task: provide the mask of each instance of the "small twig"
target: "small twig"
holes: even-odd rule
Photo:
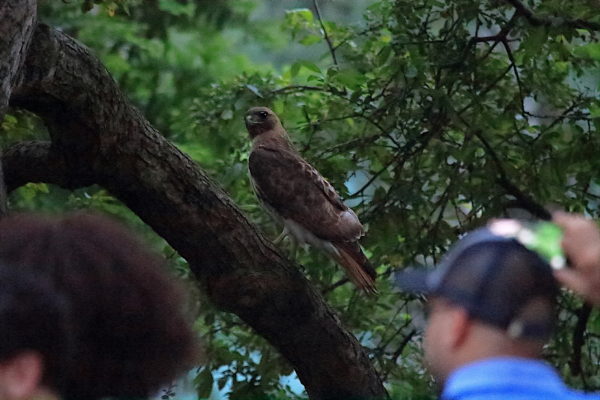
[[[393,360],[398,360],[396,359],[400,356],[404,349],[408,344],[413,337],[413,336],[417,334],[417,330],[413,329],[407,334],[396,351],[394,353],[392,357]]]
[[[546,220],[551,220],[551,213],[544,207],[520,189],[513,183],[509,179],[507,174],[499,157],[491,145],[483,135],[481,130],[471,130],[468,122],[459,114],[457,114],[458,119],[462,122],[472,135],[478,138],[483,145],[486,152],[491,158],[497,168],[498,176],[498,183],[505,189],[507,193],[515,197],[520,206],[538,218]]]
[[[325,26],[323,22],[317,0],[313,0],[313,3],[315,10],[316,15],[322,29],[324,38],[328,46],[334,65],[338,65],[337,57],[336,56],[335,51],[335,47],[334,47],[330,37],[329,36]]]
[[[297,85],[289,85],[291,86],[287,86],[274,90],[271,91],[272,94],[281,94],[298,91],[300,92],[303,91],[326,91],[326,89],[317,86]]]
[[[369,180],[360,188],[348,196],[348,198],[353,198],[362,193],[368,187],[384,172],[393,164],[402,159],[402,163],[407,159],[413,156],[425,148],[430,140],[438,130],[431,130],[422,134],[418,138],[414,138],[404,145],[401,152],[400,151],[385,164],[381,169],[371,176]],[[420,143],[420,147],[416,145]]]
[[[498,182],[506,191],[509,194],[516,198],[522,208],[528,211],[537,217],[546,220],[551,219],[551,214],[548,210],[525,193],[509,180],[501,161],[491,145],[485,138],[480,131],[475,131],[474,134],[482,143],[486,151],[496,165],[498,170]],[[463,119],[463,123],[467,123]]]
[[[582,372],[582,348],[585,342],[585,334],[586,328],[592,309],[590,305],[586,303],[576,311],[577,321],[572,337],[572,344],[573,350],[571,358],[569,361],[569,368],[574,376],[580,376]]]
[[[517,13],[525,18],[532,26],[558,26],[562,25],[577,29],[586,29],[592,31],[600,31],[600,24],[593,22],[580,19],[564,19],[558,18],[550,19],[546,19],[538,17],[519,0],[505,0],[509,3],[516,9]]]
[[[391,360],[394,362],[390,364],[390,368],[388,368],[382,376],[383,381],[386,381],[388,376],[392,369],[396,367],[397,360],[400,356],[406,347],[417,333],[417,329],[412,329],[403,339],[396,351],[392,355]]]
[[[349,282],[349,279],[347,278],[343,278],[339,280],[331,285],[327,287],[322,290],[321,294],[324,295]]]
[[[586,121],[590,120],[590,114],[588,113],[579,111],[579,112],[568,115],[564,115],[564,112],[559,115],[555,114],[554,115],[548,114],[537,114],[532,112],[526,111],[526,116],[535,118],[540,119],[552,119],[553,121],[558,118],[569,119],[579,121],[577,120]],[[570,106],[569,110],[573,111],[573,109],[577,104]]]
[[[533,142],[537,141],[544,133],[549,131],[566,118],[567,118],[568,114],[580,105],[582,104],[577,101],[582,99],[580,98],[579,98],[575,101],[557,117],[547,126],[544,129],[537,137],[533,139]]]
[[[347,43],[353,38],[358,36],[362,36],[376,31],[376,30],[380,29],[385,25],[381,24],[376,24],[356,33],[348,35],[337,44],[333,47],[334,52],[336,50],[340,47]]]
[[[507,2],[511,4],[516,10],[519,14],[529,20],[532,25],[543,25],[543,21],[535,16],[532,11],[527,8],[521,1],[517,0],[507,0]]]
[[[357,146],[361,146],[371,144],[383,136],[379,133],[367,136],[356,138],[349,140],[345,142],[334,145],[319,152],[315,155],[318,159],[331,157],[332,155],[339,154],[346,151],[347,149],[351,149]],[[327,122],[330,120],[324,120],[321,122]]]
[[[481,91],[478,95],[478,99],[472,101],[457,112],[458,115],[462,115],[466,111],[476,104],[478,104],[480,99],[497,85],[505,76],[511,69],[512,67],[510,64],[493,82]]]
[[[381,343],[378,345],[378,349],[383,352],[388,345],[392,342],[395,337],[411,324],[411,319],[406,319],[403,324],[396,328],[392,334],[388,338],[384,340],[382,339]],[[396,318],[400,314],[402,310],[406,305],[408,301],[405,301],[403,307],[398,307],[397,311],[393,317],[389,320],[389,324],[390,324],[386,330],[381,336],[384,337],[389,330],[395,326],[394,322]]]
[[[477,41],[477,38],[471,39],[476,41],[474,43],[481,42],[493,41],[494,43],[487,51],[477,62],[481,62],[487,58],[494,50],[498,44],[502,39],[509,40],[508,36],[510,32],[514,26],[517,20],[518,12],[515,12],[508,21],[502,28],[498,34],[484,38],[486,40]]]
[[[520,108],[523,115],[525,115],[524,97],[523,90],[523,86],[519,74],[515,59],[508,43],[504,37],[501,41],[507,53],[509,59],[513,68],[519,91],[520,99]]]
[[[307,110],[306,106],[305,105],[302,109],[306,122],[311,128],[311,132],[309,137],[302,149],[301,153],[304,153],[310,149],[311,143],[315,134],[317,129],[317,125],[311,121],[310,117]]]
[[[287,94],[299,92],[310,91],[314,91],[327,93],[340,98],[352,104],[358,104],[352,102],[347,96],[347,92],[345,88],[340,89],[330,86],[318,87],[320,86],[300,85],[289,85],[281,88],[269,91],[272,95],[283,94]]]

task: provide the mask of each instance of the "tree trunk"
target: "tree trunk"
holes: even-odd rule
[[[12,89],[26,56],[36,24],[37,10],[35,0],[4,0],[0,5],[0,20],[2,24],[0,28],[0,124],[4,118],[9,102]],[[0,219],[7,213],[7,195],[2,165],[2,159],[0,150]]]
[[[341,399],[386,397],[385,390],[366,353],[353,335],[343,328],[336,314],[299,271],[296,265],[282,257],[278,250],[250,223],[223,190],[209,179],[196,163],[167,141],[126,99],[101,63],[83,46],[68,36],[45,25],[38,25],[24,67],[12,91],[11,106],[26,108],[42,117],[49,129],[51,142],[18,143],[5,151],[6,182],[10,191],[27,182],[50,182],[69,189],[97,183],[106,188],[148,224],[188,261],[191,269],[212,301],[223,310],[235,313],[278,349],[293,366],[312,399]],[[0,27],[8,22],[0,20]]]
[[[4,0],[0,5],[0,20],[2,23],[0,26],[0,121],[2,120],[9,102],[11,92],[17,76],[26,57],[28,48],[31,42],[31,38],[36,25],[37,12],[35,0]]]

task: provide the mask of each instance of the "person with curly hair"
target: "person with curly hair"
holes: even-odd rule
[[[33,398],[40,399],[56,398],[62,388],[63,380],[61,375],[70,360],[72,350],[71,345],[68,305],[64,297],[59,294],[49,281],[31,272],[0,264],[0,400],[17,400]]]
[[[74,214],[61,217],[18,215],[0,220],[0,262],[45,280],[65,299],[70,310],[70,335],[72,339],[73,352],[66,367],[57,368],[49,356],[43,357],[47,374],[54,374],[58,368],[62,376],[61,396],[70,400],[96,399],[106,397],[146,397],[194,365],[198,353],[195,336],[185,312],[183,291],[166,270],[160,257],[152,253],[122,226],[104,217],[82,214]],[[46,335],[45,330],[38,330],[40,336]]]

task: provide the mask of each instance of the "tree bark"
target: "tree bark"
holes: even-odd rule
[[[15,79],[19,72],[27,54],[27,50],[30,44],[32,35],[35,27],[37,15],[36,0],[4,0],[0,5],[0,20],[2,23],[0,26],[0,121],[2,120],[9,102],[11,91],[15,83]]]
[[[211,299],[219,308],[236,314],[270,342],[293,366],[312,399],[341,399],[386,397],[385,390],[366,353],[353,335],[343,328],[336,314],[299,271],[296,265],[282,257],[278,251],[245,217],[223,190],[209,179],[196,163],[170,143],[128,102],[101,63],[83,46],[68,36],[45,25],[38,25],[24,67],[12,91],[11,106],[26,108],[42,117],[49,129],[51,142],[20,143],[6,150],[5,171],[9,191],[27,182],[50,182],[70,189],[96,183],[106,188],[148,224],[188,261],[191,269]]]
[[[35,26],[37,15],[36,0],[4,0],[0,5],[0,39],[0,123],[4,119],[13,86],[27,54],[28,49]],[[0,219],[7,213],[7,195],[2,165],[2,159],[0,150]]]

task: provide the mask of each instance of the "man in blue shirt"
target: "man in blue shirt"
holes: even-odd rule
[[[569,389],[562,381],[554,369],[540,359],[543,347],[551,335],[556,319],[556,304],[559,288],[550,265],[537,254],[523,246],[517,239],[497,234],[487,227],[471,232],[451,249],[437,268],[429,272],[421,270],[404,271],[396,276],[398,286],[404,290],[429,295],[429,317],[424,339],[425,361],[430,371],[442,389],[441,399],[446,400],[509,400],[600,399],[600,394],[587,394]]]

